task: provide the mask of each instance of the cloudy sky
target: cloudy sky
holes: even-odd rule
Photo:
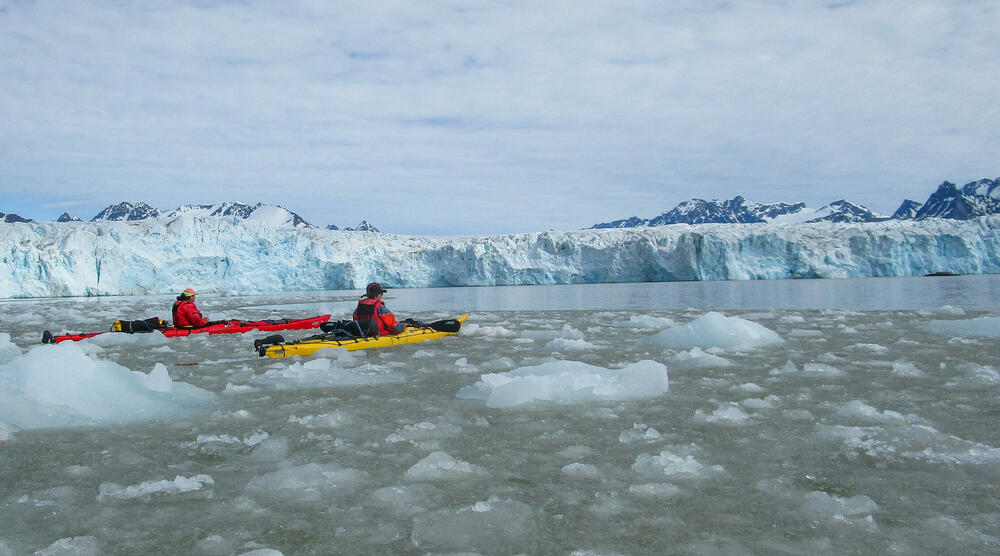
[[[890,214],[905,197],[923,201],[944,180],[960,183],[1000,175],[1000,2],[956,0],[540,1],[534,0],[329,2],[0,0],[0,211],[46,221],[65,211],[89,221],[104,206],[120,201],[142,201],[161,209],[226,201],[280,204],[317,225],[353,226],[365,218],[384,231],[408,234],[498,233],[583,228],[598,222],[631,216],[653,217],[692,197],[727,199],[739,195],[756,202],[803,201],[814,209],[841,197]]]

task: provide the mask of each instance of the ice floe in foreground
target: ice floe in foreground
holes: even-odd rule
[[[488,407],[499,408],[516,406],[533,402],[583,402],[603,400],[622,400],[655,397],[668,391],[668,375],[666,366],[655,361],[645,360],[630,364],[621,369],[610,369],[575,361],[561,360],[516,369],[503,373],[482,374],[480,381],[459,390],[457,397],[462,399],[483,400]]]
[[[133,371],[114,362],[92,358],[87,354],[86,347],[72,342],[64,342],[59,344],[38,346],[0,366],[0,422],[21,429],[31,429],[119,424],[185,415],[211,404],[215,398],[214,394],[190,384],[172,381],[165,365],[157,363],[149,374]]]

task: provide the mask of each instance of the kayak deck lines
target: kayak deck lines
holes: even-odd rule
[[[371,337],[334,338],[329,335],[322,335],[304,338],[300,340],[287,342],[280,335],[255,341],[255,348],[261,357],[277,358],[292,356],[307,356],[326,348],[339,348],[349,351],[388,347],[425,341],[455,335],[459,330],[461,325],[467,318],[469,314],[464,314],[450,321],[441,321],[424,326],[408,327],[399,335],[386,335]],[[440,326],[436,329],[434,325],[449,323],[448,326]]]

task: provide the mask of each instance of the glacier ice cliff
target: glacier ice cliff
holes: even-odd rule
[[[246,293],[331,289],[357,289],[373,279],[394,287],[413,287],[659,281],[915,276],[938,272],[965,274],[1000,273],[1000,214],[963,221],[937,219],[837,224],[711,224],[477,236],[433,237],[271,226],[267,223],[181,214],[175,217],[126,222],[0,223],[0,298],[59,296],[168,294],[193,286],[201,292]]]

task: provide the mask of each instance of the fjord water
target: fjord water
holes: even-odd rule
[[[125,424],[93,424],[93,417],[66,410],[61,426],[0,425],[0,553],[158,553],[237,554],[268,548],[287,554],[378,553],[588,554],[961,553],[1000,552],[1000,435],[997,431],[1000,360],[994,321],[1000,306],[1000,276],[668,283],[392,290],[385,301],[398,316],[430,320],[471,313],[461,335],[439,341],[353,354],[329,350],[295,361],[257,358],[252,342],[268,333],[180,338],[116,335],[80,346],[87,358],[145,373],[151,390],[170,389],[157,365],[167,368],[174,393],[187,384],[212,394],[201,403]],[[0,328],[23,353],[36,346],[43,330],[102,330],[114,319],[169,315],[170,296],[17,300],[0,302]],[[199,305],[209,319],[351,314],[358,292],[330,291],[248,296],[199,296]],[[666,393],[601,381],[594,369],[619,370],[639,363],[670,374]],[[522,379],[521,402],[493,403],[469,394],[471,387],[498,388]],[[781,341],[721,345],[729,330],[749,339],[764,327]],[[88,367],[69,352],[50,352],[47,361]],[[23,356],[8,353],[0,372],[24,368]],[[556,376],[537,370],[554,361],[568,362]],[[125,400],[98,397],[95,403],[112,408]],[[39,394],[58,402],[51,384]],[[291,340],[309,332],[286,332]]]

